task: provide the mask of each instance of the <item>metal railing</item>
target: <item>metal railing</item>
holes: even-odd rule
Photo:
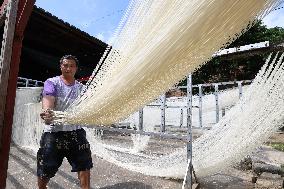
[[[241,81],[231,81],[227,82],[211,83],[200,84],[189,86],[179,86],[171,89],[184,89],[188,90],[189,87],[193,90],[195,88],[199,89],[198,90],[198,105],[196,106],[192,106],[192,103],[190,108],[198,108],[198,114],[199,127],[202,128],[204,124],[203,123],[202,115],[203,113],[203,99],[205,88],[214,88],[213,93],[215,97],[215,104],[216,120],[215,118],[216,123],[218,123],[220,118],[220,109],[219,100],[220,102],[219,96],[220,90],[219,92],[220,86],[226,86],[230,85],[234,87],[238,87],[238,94],[239,98],[241,98],[243,94],[243,85],[248,84],[249,84],[253,81],[249,80],[243,80]],[[161,117],[160,130],[161,132],[165,132],[166,121],[166,117],[165,112],[167,108],[171,108],[180,109],[180,122],[179,127],[183,127],[184,123],[183,116],[184,118],[184,109],[188,108],[188,105],[181,105],[177,106],[167,105],[166,95],[162,95],[160,98],[160,103],[158,104],[150,104],[145,106],[148,107],[160,107],[161,113]],[[139,129],[143,129],[143,108],[139,110],[139,121],[138,125]],[[222,115],[223,117],[225,114],[225,108],[221,109]],[[191,97],[192,99],[192,95],[191,93]],[[188,95],[187,98],[189,98]]]
[[[17,83],[17,87],[39,87],[43,86],[44,82],[36,80],[26,78],[20,77],[18,77]]]

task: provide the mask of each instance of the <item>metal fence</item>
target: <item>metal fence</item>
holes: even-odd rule
[[[18,77],[17,83],[17,87],[39,87],[43,86],[44,82],[36,80],[26,78],[20,77]]]
[[[191,95],[191,100],[192,98],[192,91],[196,90],[195,91],[198,96],[198,105],[194,106],[188,107],[188,105],[178,106],[167,105],[167,100],[166,95],[162,95],[160,98],[160,102],[159,104],[155,104],[145,105],[148,107],[154,107],[152,106],[160,107],[161,115],[160,131],[165,133],[166,119],[166,115],[165,113],[166,109],[174,108],[180,110],[179,125],[181,127],[188,125],[187,123],[185,124],[183,119],[186,112],[184,112],[185,109],[190,108],[191,110],[194,108],[198,109],[198,117],[199,127],[201,128],[204,126],[202,116],[204,112],[203,111],[203,98],[205,94],[210,92],[214,94],[215,98],[215,113],[216,111],[215,119],[215,123],[219,123],[220,116],[224,116],[225,114],[226,109],[225,108],[221,109],[222,115],[220,115],[220,107],[219,103],[220,99],[219,95],[220,93],[219,88],[225,89],[229,89],[235,87],[239,88],[238,89],[238,94],[239,98],[241,98],[243,94],[243,86],[251,83],[253,81],[249,80],[243,80],[241,81],[234,81],[214,83],[199,84],[190,86],[178,86],[171,89],[186,90],[187,92],[188,88],[192,88]],[[139,110],[139,130],[143,130],[143,108]],[[187,94],[187,98],[189,98],[188,96]]]

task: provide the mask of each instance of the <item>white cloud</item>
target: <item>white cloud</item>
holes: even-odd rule
[[[277,27],[275,26],[282,27],[284,28],[284,21],[283,23],[284,17],[284,10],[282,9],[278,9],[280,10],[276,10],[272,12],[263,19],[264,24],[268,26],[268,28]]]

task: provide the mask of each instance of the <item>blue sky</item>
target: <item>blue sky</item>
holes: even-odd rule
[[[278,26],[279,27],[283,27],[284,29],[284,8],[282,8],[284,5],[283,3],[279,8],[280,9],[277,9],[273,11],[263,19],[263,22],[269,27],[274,27]]]
[[[91,35],[100,39],[103,41],[108,42],[116,28],[130,0],[36,0],[36,6],[40,7],[61,19],[90,34]]]
[[[108,43],[112,36],[127,6],[130,0],[36,0],[36,5],[40,7],[63,20],[78,28],[103,41]],[[284,8],[274,11],[264,18],[264,23],[269,27],[273,27],[278,26],[284,28]]]

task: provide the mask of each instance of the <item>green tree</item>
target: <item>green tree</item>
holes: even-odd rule
[[[218,57],[214,58],[206,64],[205,64],[199,69],[193,73],[193,84],[203,83],[218,82],[237,80],[249,80],[253,79],[263,65],[268,53],[263,53],[256,55],[238,58],[234,58],[229,60],[222,57]],[[284,28],[278,27],[271,28],[267,28],[261,21],[257,21],[248,31],[244,32],[241,36],[228,46],[228,48],[232,47],[236,47],[265,41],[269,41],[270,45],[275,45],[280,43],[284,43]],[[184,85],[185,81],[182,82]]]

